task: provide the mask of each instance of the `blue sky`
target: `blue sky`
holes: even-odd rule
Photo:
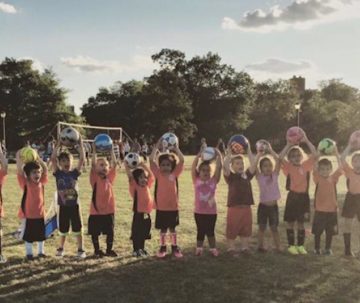
[[[0,0],[0,59],[7,57],[34,59],[36,68],[52,67],[59,78],[63,87],[69,89],[68,102],[76,106],[77,110],[102,86],[110,86],[116,81],[127,81],[133,79],[141,79],[155,68],[149,56],[163,48],[174,48],[185,52],[188,57],[204,54],[210,51],[218,53],[224,62],[232,65],[239,70],[246,70],[257,80],[287,78],[293,75],[302,75],[307,77],[307,87],[317,87],[318,81],[333,78],[343,78],[345,82],[360,88],[360,39],[360,0],[287,0],[282,1],[238,0],[184,0],[180,1],[152,0],[103,1],[97,0],[26,0]]]

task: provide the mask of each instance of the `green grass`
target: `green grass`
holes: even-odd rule
[[[46,241],[45,250],[50,257],[44,260],[37,260],[31,263],[24,261],[24,245],[8,235],[17,228],[19,223],[16,215],[22,194],[16,182],[15,168],[12,164],[4,189],[4,196],[6,216],[3,222],[4,228],[4,253],[10,262],[0,266],[0,302],[74,302],[243,302],[360,302],[360,261],[356,259],[347,259],[342,256],[343,249],[342,236],[337,236],[334,240],[333,248],[335,255],[330,257],[316,256],[310,254],[306,256],[293,256],[273,253],[261,254],[254,253],[249,256],[232,257],[226,254],[225,238],[226,200],[227,187],[222,179],[217,191],[218,205],[218,218],[216,233],[221,255],[216,259],[206,255],[200,258],[193,256],[196,231],[193,215],[193,190],[189,171],[192,157],[186,157],[186,169],[180,179],[180,225],[178,229],[179,243],[185,253],[185,257],[181,260],[170,259],[158,260],[154,257],[139,260],[131,257],[132,247],[129,239],[132,214],[132,203],[128,193],[128,183],[123,171],[119,173],[114,187],[116,196],[117,205],[115,239],[115,250],[119,253],[119,257],[113,258],[77,260],[73,257],[76,251],[75,239],[70,237],[66,245],[67,258],[59,259],[54,257],[57,245],[57,236]],[[91,192],[87,173],[80,178],[80,195],[84,226],[86,232]],[[155,253],[158,246],[158,231],[152,229],[153,240],[146,242],[150,252]],[[46,188],[46,200],[49,205],[54,193],[54,178],[50,176],[50,181]],[[340,207],[345,193],[345,179],[341,178],[338,188]],[[280,182],[283,198],[280,204],[281,220],[286,193],[283,189],[285,185],[285,180],[282,176]],[[92,253],[92,245],[89,237],[84,232],[85,247],[90,257]],[[313,247],[312,236],[308,236],[306,245],[310,252]],[[252,247],[256,249],[256,225],[254,225]],[[285,244],[285,225],[281,223],[282,244]],[[358,249],[358,234],[353,236],[354,250]],[[253,181],[254,198],[258,197],[257,183]],[[257,208],[253,206],[254,223]],[[101,245],[105,245],[105,240],[101,237]],[[312,184],[310,191],[312,196],[314,189]]]

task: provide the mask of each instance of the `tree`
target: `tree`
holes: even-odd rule
[[[66,94],[66,90],[60,87],[56,76],[50,69],[46,69],[43,74],[33,69],[31,60],[18,60],[10,58],[6,58],[0,65],[0,109],[6,112],[7,132],[7,144],[9,149],[17,148],[23,145],[24,141],[29,140],[35,140],[39,141],[45,139],[51,130],[58,121],[77,122],[80,120],[65,101]]]

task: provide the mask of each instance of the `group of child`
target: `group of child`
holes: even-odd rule
[[[240,237],[241,253],[249,253],[249,240],[252,234],[252,206],[254,202],[251,181],[255,176],[258,183],[260,192],[257,212],[258,234],[258,252],[267,252],[263,236],[268,225],[270,228],[276,251],[282,251],[278,229],[279,221],[278,203],[280,199],[279,176],[281,169],[286,177],[286,188],[288,192],[284,214],[288,246],[287,250],[291,255],[307,254],[304,244],[305,240],[305,230],[304,223],[310,219],[310,208],[309,187],[311,171],[316,187],[314,201],[314,213],[312,229],[315,241],[314,254],[321,254],[320,244],[321,236],[325,231],[326,237],[324,254],[331,255],[332,237],[338,233],[336,184],[343,173],[347,179],[347,192],[343,208],[345,256],[353,256],[351,249],[351,225],[355,215],[360,222],[360,154],[353,154],[350,167],[346,160],[353,150],[349,144],[340,157],[336,149],[335,154],[338,160],[338,168],[333,171],[332,163],[329,159],[320,157],[313,144],[304,136],[301,142],[306,144],[311,153],[307,158],[300,146],[288,143],[278,156],[269,145],[267,154],[260,151],[253,155],[249,144],[247,151],[250,166],[246,168],[243,154],[232,155],[229,149],[224,157],[218,149],[213,161],[203,161],[201,151],[194,159],[191,170],[195,196],[194,215],[197,228],[196,247],[195,254],[200,257],[203,253],[203,247],[206,236],[209,243],[209,251],[215,257],[220,254],[216,246],[215,229],[217,217],[216,191],[222,172],[228,186],[226,232],[229,254],[238,255],[235,245],[235,238]],[[150,239],[151,221],[150,213],[156,208],[155,228],[160,230],[160,246],[156,256],[163,259],[167,254],[167,242],[170,238],[171,254],[178,258],[183,256],[177,242],[176,228],[179,223],[179,188],[178,179],[184,168],[184,156],[177,146],[170,152],[162,153],[160,140],[150,155],[150,168],[143,162],[133,171],[124,160],[125,169],[129,180],[129,191],[133,201],[133,218],[131,230],[134,257],[143,257],[148,256],[145,246],[145,240]],[[114,257],[118,254],[113,250],[114,232],[115,199],[113,190],[117,161],[112,150],[110,161],[93,153],[92,158],[90,177],[92,192],[88,222],[88,233],[91,237],[95,256],[100,257],[107,256]],[[78,247],[77,256],[85,259],[86,254],[83,248],[82,225],[79,201],[78,182],[85,157],[83,143],[80,138],[80,155],[77,167],[73,169],[73,157],[58,144],[54,147],[51,159],[57,190],[57,210],[60,239],[56,255],[61,258],[65,254],[64,243],[71,226],[72,233],[76,235]],[[18,215],[21,220],[21,237],[25,242],[26,256],[27,260],[33,260],[33,242],[38,242],[38,257],[45,257],[44,247],[45,235],[44,187],[48,180],[48,170],[46,164],[40,159],[34,162],[23,163],[19,151],[16,156],[17,162],[17,179],[23,193]],[[3,212],[1,191],[7,171],[7,162],[0,148],[0,229]],[[106,235],[106,251],[101,250],[99,238],[102,234]],[[151,190],[153,184],[155,188],[153,196]],[[0,251],[1,261],[4,260]]]

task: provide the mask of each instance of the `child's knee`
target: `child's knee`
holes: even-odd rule
[[[278,233],[278,227],[275,225],[271,226],[270,225],[270,229],[272,233]]]

